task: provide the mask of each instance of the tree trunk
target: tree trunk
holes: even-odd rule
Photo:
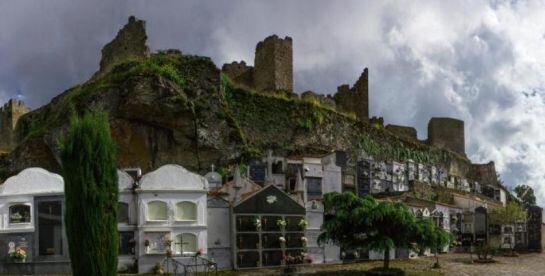
[[[389,254],[390,252],[388,247],[384,252],[384,268],[385,270],[389,269],[390,258],[390,254]]]
[[[438,254],[439,248],[436,248],[435,255],[436,262],[435,266],[438,267],[439,267],[439,263]]]

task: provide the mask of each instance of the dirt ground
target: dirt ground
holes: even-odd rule
[[[462,254],[453,253],[449,254],[440,255],[440,259],[441,269],[431,269],[435,259],[432,257],[423,257],[412,260],[398,260],[392,261],[391,266],[404,269],[408,276],[438,276],[442,275],[455,276],[468,276],[472,275],[481,276],[507,275],[512,276],[522,276],[545,275],[545,253],[534,253],[522,254],[518,257],[495,257],[496,263],[487,264],[469,263],[470,258],[469,254]],[[311,275],[318,272],[322,275],[364,275],[364,271],[374,267],[382,266],[382,261],[365,261],[360,263],[316,265],[302,267],[298,270],[305,275]],[[267,269],[260,270],[232,271],[226,271],[218,274],[222,276],[255,276],[280,275],[279,270]],[[341,271],[349,271],[353,273],[341,273]]]

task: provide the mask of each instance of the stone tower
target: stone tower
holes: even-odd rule
[[[118,33],[114,39],[103,47],[102,51],[102,57],[100,63],[100,70],[94,76],[99,76],[105,74],[116,65],[124,61],[134,58],[149,57],[150,55],[150,51],[146,44],[147,36],[145,26],[145,21],[140,20],[133,16],[130,16],[128,22]]]
[[[8,152],[17,146],[16,135],[15,129],[18,121],[21,116],[29,112],[30,110],[23,102],[14,99],[10,99],[4,106],[0,108],[0,152]]]
[[[366,121],[369,119],[368,98],[368,70],[366,67],[354,85],[350,88],[348,84],[344,84],[338,87],[337,92],[334,96],[337,108],[341,111],[346,112],[351,112],[355,113],[357,118],[361,121]]]
[[[272,35],[257,44],[255,54],[254,67],[255,67],[253,79],[256,90],[267,91],[286,90],[292,92],[293,90],[293,55],[292,40],[289,36],[282,39],[275,35]]]
[[[465,155],[465,145],[464,122],[460,120],[452,118],[436,118],[431,118],[428,124],[428,144],[442,148],[445,148]]]

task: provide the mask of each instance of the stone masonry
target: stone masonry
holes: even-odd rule
[[[222,67],[222,72],[233,82],[246,88],[254,88],[254,67],[246,65],[246,61],[241,61],[239,62],[233,62],[229,64],[224,64]]]
[[[99,76],[111,70],[116,65],[131,58],[150,57],[150,51],[146,44],[147,36],[145,26],[145,21],[140,20],[133,16],[130,16],[128,22],[118,33],[114,40],[104,46],[102,50],[102,58],[100,62],[100,70],[95,74]]]
[[[399,136],[415,140],[417,139],[417,132],[415,128],[413,127],[404,126],[388,124],[385,128],[391,132]]]
[[[366,67],[363,72],[355,84],[350,89],[349,85],[345,84],[338,87],[337,92],[334,96],[336,103],[337,108],[341,111],[346,112],[351,112],[355,113],[357,118],[361,121],[368,121],[369,117],[368,100],[368,70]]]
[[[230,78],[234,83],[249,88],[261,91],[272,92],[282,90],[293,92],[293,53],[292,40],[290,37],[280,38],[276,35],[272,35],[257,44],[255,52],[254,67],[246,65],[245,61],[224,64],[221,71]]]
[[[448,149],[465,155],[465,147],[464,126],[464,122],[460,120],[451,118],[439,118],[435,117],[429,120],[428,127],[428,144],[442,148]]]
[[[292,40],[289,36],[282,39],[275,35],[272,35],[257,44],[255,54],[255,58],[254,63],[255,67],[254,82],[256,89],[263,91],[273,91],[282,90],[293,91],[293,55]]]
[[[17,123],[20,117],[30,111],[30,108],[26,107],[24,103],[20,101],[14,99],[10,99],[4,106],[0,108],[1,119],[0,124],[0,152],[8,152],[16,147],[17,143],[16,138],[16,133],[15,131]]]

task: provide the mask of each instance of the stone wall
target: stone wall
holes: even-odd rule
[[[493,161],[488,162],[490,163],[484,164],[472,164],[472,177],[475,181],[479,182],[482,186],[487,185],[491,185],[496,186],[497,184],[497,174],[495,169],[495,165]]]
[[[118,33],[114,40],[104,46],[102,50],[102,58],[100,62],[100,69],[96,75],[101,75],[112,69],[115,65],[132,58],[149,57],[150,51],[146,44],[147,36],[145,26],[145,21],[137,19],[135,16],[130,16],[128,22]]]
[[[428,144],[442,148],[448,149],[465,155],[465,147],[464,126],[464,122],[460,120],[451,118],[438,118],[437,117],[430,119],[428,125]]]
[[[246,65],[246,61],[241,61],[239,62],[233,62],[229,64],[224,64],[221,71],[232,81],[236,84],[241,85],[247,88],[253,88],[254,86],[253,76],[254,72],[254,67]]]
[[[18,100],[10,99],[4,106],[0,108],[0,151],[4,152],[8,152],[15,148],[17,144],[16,134],[15,129],[18,121],[21,116],[29,112],[30,110],[23,102]]]
[[[366,67],[363,72],[360,76],[356,83],[350,88],[348,84],[344,84],[338,87],[337,92],[334,96],[336,103],[337,108],[341,111],[346,112],[351,112],[355,113],[357,118],[361,121],[366,121],[369,119],[368,98],[368,70]]]
[[[293,55],[292,40],[289,36],[282,39],[275,35],[273,35],[268,37],[264,40],[258,43],[256,47],[254,64],[255,68],[254,79],[255,89],[263,91],[273,91],[282,90],[293,91]]]
[[[387,130],[399,136],[407,138],[416,140],[417,138],[417,132],[415,128],[406,126],[394,125],[390,124],[385,127]]]

